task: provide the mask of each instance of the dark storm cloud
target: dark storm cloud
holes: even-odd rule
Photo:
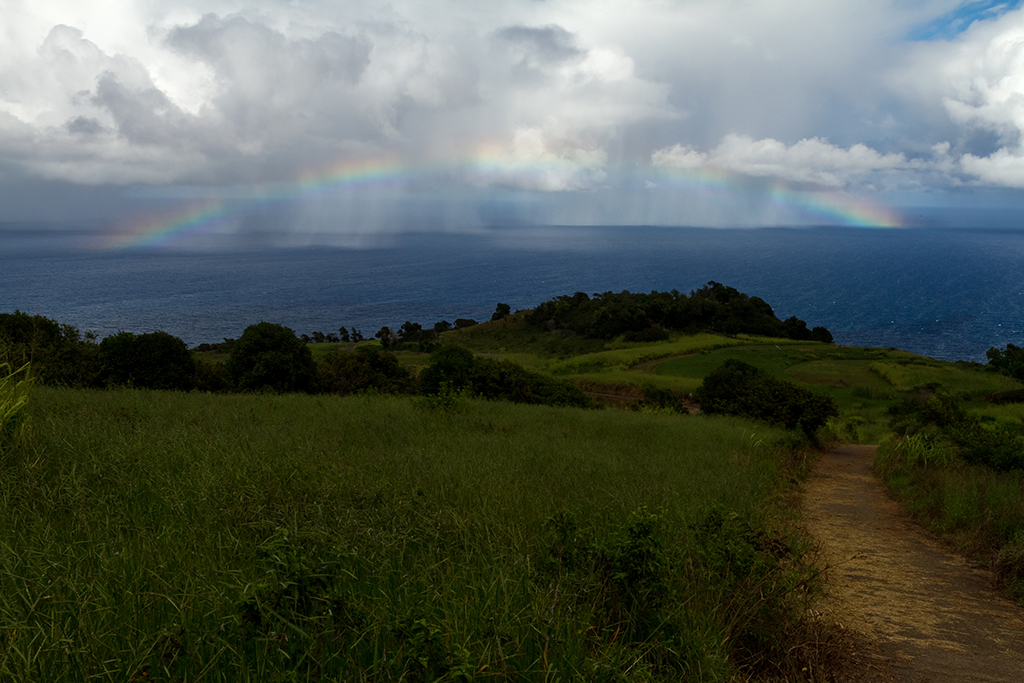
[[[149,145],[169,145],[187,143],[192,135],[193,121],[161,91],[154,87],[132,88],[123,84],[115,73],[105,72],[98,77],[95,93],[91,98],[91,104],[110,112],[118,134],[132,144]],[[85,119],[78,117],[76,121]]]
[[[549,68],[580,59],[585,54],[576,46],[574,37],[570,32],[559,26],[552,25],[543,27],[512,26],[501,29],[494,34],[498,44],[508,50],[513,61],[513,74],[518,78],[527,80],[541,78]]]

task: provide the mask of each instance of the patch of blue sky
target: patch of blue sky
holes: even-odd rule
[[[978,0],[971,2],[965,2],[955,9],[913,29],[906,36],[908,40],[921,41],[949,40],[966,31],[974,22],[995,19],[1010,11],[1019,8],[1024,0]]]

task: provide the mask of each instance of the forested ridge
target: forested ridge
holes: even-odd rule
[[[751,296],[717,282],[712,281],[687,295],[674,290],[670,292],[632,293],[627,291],[588,295],[582,292],[558,297],[541,304],[526,315],[531,325],[552,330],[566,330],[587,337],[609,340],[622,336],[624,341],[655,341],[668,338],[668,331],[691,333],[712,332],[726,335],[747,334],[830,343],[834,340],[829,330],[820,326],[808,329],[806,322],[793,316],[783,321],[778,318],[769,304],[757,296]]]

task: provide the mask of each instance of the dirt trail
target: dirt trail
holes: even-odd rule
[[[876,446],[847,446],[822,457],[804,490],[804,518],[810,532],[822,543],[830,566],[829,581],[831,588],[825,605],[843,625],[862,635],[866,647],[859,653],[857,679],[865,681],[930,682],[1024,682],[1024,610],[990,589],[990,575],[965,563],[910,519],[887,494],[870,469]]]

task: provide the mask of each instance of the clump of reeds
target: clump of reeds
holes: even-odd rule
[[[29,363],[16,369],[9,363],[0,361],[0,454],[5,453],[23,444],[28,425],[27,411],[29,390],[33,381],[29,374]]]

